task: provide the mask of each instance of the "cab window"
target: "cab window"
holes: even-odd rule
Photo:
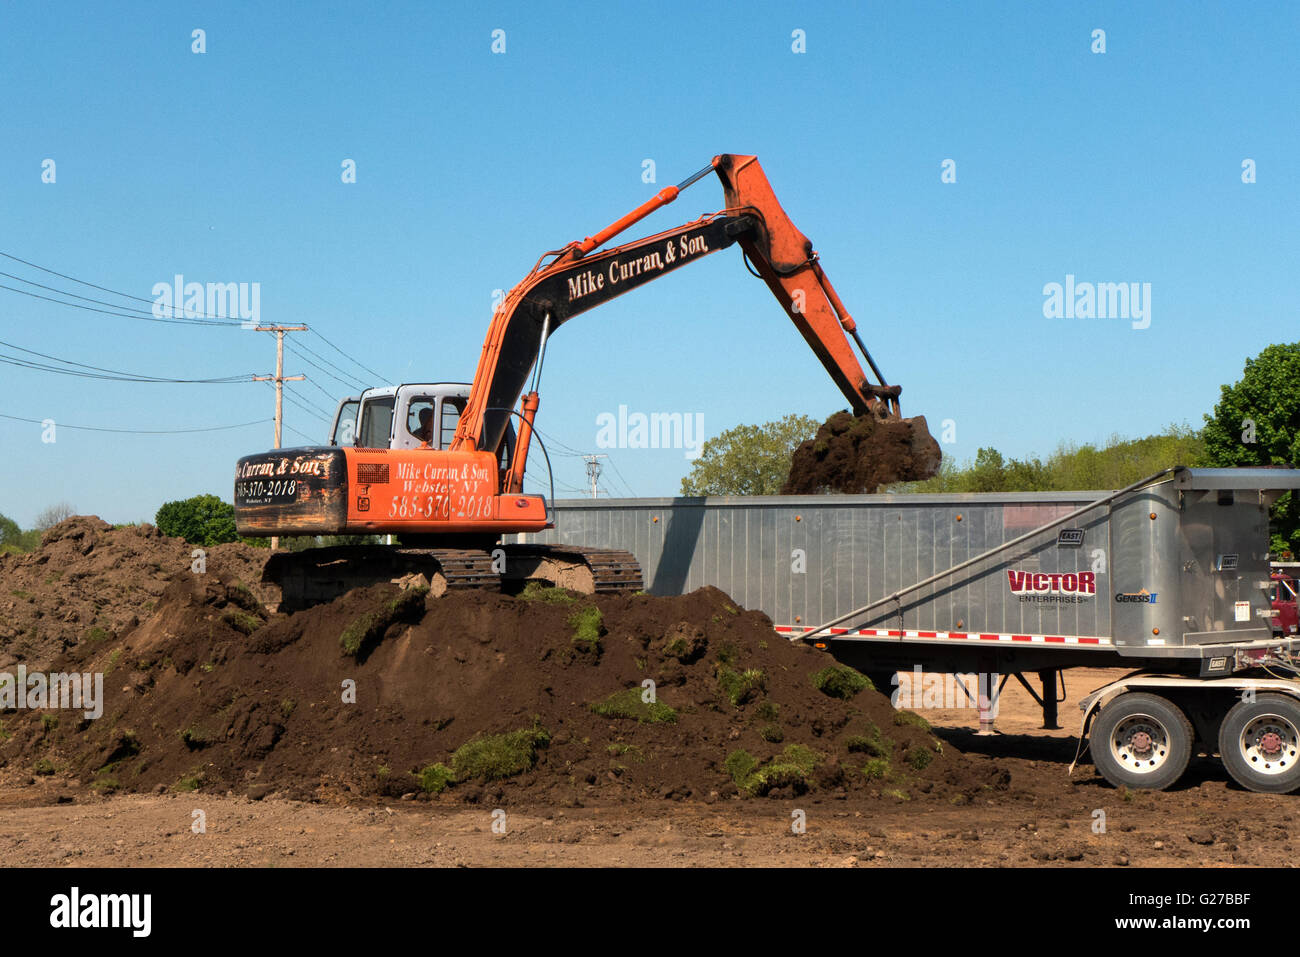
[[[388,448],[394,408],[394,397],[388,396],[366,401],[363,407],[357,446],[364,448]]]
[[[431,442],[433,437],[434,396],[418,396],[412,398],[408,405],[406,429],[409,434],[420,442]]]
[[[360,402],[353,400],[342,403],[336,418],[335,427],[330,440],[330,445],[345,446],[351,446],[355,438],[357,412]]]
[[[467,400],[459,397],[443,397],[440,430],[440,448],[444,449],[449,448],[454,438],[459,419],[464,410]]]

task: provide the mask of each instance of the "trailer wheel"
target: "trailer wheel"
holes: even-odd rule
[[[1123,693],[1104,707],[1094,721],[1089,737],[1095,767],[1115,787],[1161,790],[1170,786],[1181,777],[1190,760],[1193,740],[1192,724],[1181,710],[1163,697],[1139,692]]]
[[[1234,780],[1249,790],[1267,793],[1289,793],[1300,787],[1300,702],[1286,695],[1260,694],[1252,701],[1240,701],[1229,710],[1222,723],[1219,734],[1219,750],[1223,763]]]

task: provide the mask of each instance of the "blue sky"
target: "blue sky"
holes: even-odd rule
[[[1271,342],[1295,341],[1300,81],[1292,50],[1299,19],[1292,4],[968,3],[663,4],[6,4],[0,7],[0,251],[141,298],[179,272],[192,282],[260,282],[262,321],[309,324],[390,381],[466,379],[473,374],[497,288],[510,288],[545,251],[588,235],[723,152],[757,153],[790,217],[809,236],[886,376],[903,386],[903,411],[956,422],[956,441],[943,449],[961,461],[987,445],[1015,457],[1199,420],[1247,360]],[[576,319],[549,343],[538,424],[553,446],[611,454],[607,488],[643,495],[673,494],[690,464],[681,450],[596,449],[597,415],[618,411],[703,413],[705,435],[798,412],[820,419],[844,405],[839,393],[763,286],[730,249]],[[0,511],[24,524],[59,499],[114,522],[150,519],[162,501],[210,491],[230,499],[235,459],[271,445],[271,424],[195,435],[155,436],[61,431],[43,444],[39,425],[0,419]],[[0,290],[0,340],[73,361],[179,379],[271,372],[273,337],[249,331],[162,325],[84,312]],[[101,382],[0,365],[0,413],[62,424],[176,430],[270,419],[273,395],[266,386]],[[1124,319],[1045,319],[1043,287],[1070,274],[1079,281],[1151,283],[1151,327],[1137,331]],[[623,239],[666,228],[723,206],[717,180],[705,179]],[[289,387],[302,400],[327,408],[344,387],[291,354],[285,371],[314,380]],[[289,403],[286,445],[324,438],[327,425]],[[553,455],[561,490],[586,484],[580,459]],[[89,296],[97,293],[5,261],[0,270]],[[312,337],[300,340],[369,383],[371,377]],[[642,183],[642,160],[655,160],[659,182]],[[356,160],[357,183],[340,182],[343,160]],[[208,52],[191,53],[191,31],[202,28]],[[506,53],[492,54],[492,30],[505,30]],[[1092,53],[1092,30],[1105,29],[1106,53]],[[1257,183],[1241,182],[1244,159],[1256,161]],[[56,183],[41,182],[43,160],[56,161]],[[940,182],[944,160],[956,162],[957,182]],[[805,31],[807,53],[791,51],[793,30]]]

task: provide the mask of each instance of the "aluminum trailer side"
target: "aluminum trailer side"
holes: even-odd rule
[[[897,669],[1040,676],[1047,724],[1055,717],[1055,678],[1063,668],[1130,666],[1136,673],[1085,698],[1082,734],[1091,726],[1094,761],[1110,781],[1132,787],[1166,787],[1179,778],[1194,750],[1219,751],[1234,779],[1255,790],[1290,791],[1300,787],[1300,681],[1294,680],[1296,641],[1274,639],[1269,626],[1268,506],[1287,490],[1300,488],[1300,471],[1283,469],[1178,469],[1168,470],[1118,492],[595,500],[556,503],[557,528],[526,539],[625,548],[640,558],[651,593],[674,594],[710,583],[771,616],[780,632],[817,645],[886,684]]]

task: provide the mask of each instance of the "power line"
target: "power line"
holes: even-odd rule
[[[0,271],[1,276],[63,296],[111,308],[102,309],[40,295],[26,290],[0,284],[0,289],[56,304],[116,317],[164,323],[198,325],[224,328],[247,327],[243,320],[209,316],[195,309],[196,316],[160,317],[151,312],[157,304],[155,300],[148,299],[85,280],[41,265],[0,250],[0,256],[44,273],[119,297],[151,306],[149,311],[83,296]],[[386,381],[384,377],[362,363],[314,328],[309,330],[327,345],[378,382]],[[300,347],[347,377],[347,372],[304,345]],[[346,382],[347,388],[364,390],[366,386]],[[174,304],[171,309],[179,308]]]
[[[608,458],[609,463],[613,468],[616,475],[626,491],[629,493],[629,497],[633,498],[637,497],[630,485],[623,476],[612,456]]]
[[[382,382],[386,381],[385,377],[373,371],[336,345],[321,334],[313,327],[310,331],[332,348],[374,378],[375,381]]]
[[[4,252],[0,252],[0,256],[33,268],[45,273],[105,292],[128,299],[148,304],[152,307],[156,301],[147,299],[99,285],[47,268]],[[29,280],[25,280],[15,276],[9,277],[28,284],[40,286],[40,288],[52,289],[52,287],[42,286]],[[76,298],[86,298],[60,290],[54,289],[53,291]],[[108,305],[112,305],[116,308],[129,308],[115,304],[103,303]],[[230,323],[220,323],[223,324],[232,324],[243,325],[237,320]],[[214,321],[213,317],[202,317],[203,320]],[[215,317],[218,319],[224,319],[227,317]],[[87,300],[97,302],[99,300]],[[200,320],[190,320],[193,321],[202,321]]]
[[[264,424],[270,420],[259,420],[231,425],[190,429],[158,430],[142,430],[93,427],[64,424],[50,419],[41,420],[21,417],[0,413],[0,418],[42,425],[53,421],[57,428],[99,432],[158,435],[169,434],[183,434],[209,432],[229,430]]]
[[[14,357],[6,357],[0,354],[0,362],[17,367],[77,377],[111,381],[119,381],[140,384],[234,384],[247,381],[247,378],[237,379],[219,379],[197,380],[167,379],[106,375],[59,368]]]
[[[303,411],[309,415],[329,425],[332,420],[320,415],[304,404],[296,397],[291,393],[285,392],[284,397]],[[274,385],[267,379],[260,380],[265,382],[274,390]]]
[[[550,444],[558,447],[559,450],[553,454],[580,457],[586,457],[589,453],[576,450],[566,445],[534,425],[533,429],[542,436],[543,440]]]
[[[310,407],[326,417],[332,417],[334,413],[321,407],[314,402],[300,395],[296,395],[296,400]],[[292,393],[286,392],[286,396]]]
[[[0,276],[12,279],[19,282],[72,298],[138,314],[135,318],[151,318],[165,321],[160,317],[155,316],[152,310],[145,310],[74,294],[58,288],[37,283],[19,276],[0,271]],[[229,319],[215,324],[224,325],[238,322],[238,320]],[[206,319],[204,324],[212,324],[214,320]],[[197,317],[182,317],[198,321]],[[23,290],[14,290],[10,290],[26,294]],[[170,317],[169,321],[175,321],[175,317]],[[67,305],[76,305],[72,303],[61,303]]]
[[[299,352],[300,347],[330,365],[340,373],[346,375],[342,370],[306,347],[300,345],[288,344],[290,351],[322,373],[343,385],[349,391],[365,391],[365,386],[360,385],[355,381],[350,381],[330,372]]]
[[[316,439],[291,426],[286,423],[283,423],[284,428],[299,435],[310,443],[316,444]]]
[[[313,386],[324,395],[331,400],[332,403],[337,403],[337,398],[325,389],[310,377],[305,377],[305,381],[306,381]]]
[[[201,379],[186,379],[152,376],[115,370],[77,362],[28,349],[0,340],[0,345],[24,353],[82,369],[93,370],[89,372],[80,372],[32,362],[15,356],[0,355],[0,362],[38,370],[83,377],[147,383],[190,384],[230,384],[249,381],[251,374]]]
[[[178,318],[162,318],[151,315],[121,313],[63,301],[6,285],[0,284],[1,289],[49,302],[83,310],[117,317],[168,324],[186,324],[213,327],[238,327],[243,325],[242,320],[221,320]],[[117,309],[128,308],[115,306]]]

